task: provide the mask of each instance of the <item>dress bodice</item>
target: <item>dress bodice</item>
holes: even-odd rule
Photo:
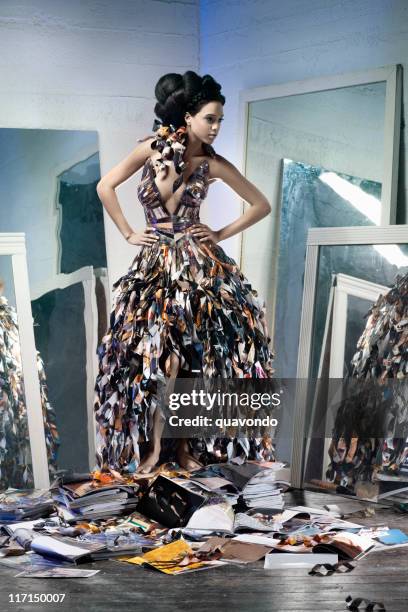
[[[201,203],[207,195],[209,184],[208,176],[209,172],[209,164],[208,159],[204,159],[195,169],[190,175],[180,196],[175,210],[171,212],[167,209],[159,189],[155,181],[155,172],[152,160],[149,156],[144,163],[141,180],[137,188],[138,198],[144,209],[146,222],[150,224],[175,219],[184,219],[191,222],[199,222],[200,218],[200,209]]]

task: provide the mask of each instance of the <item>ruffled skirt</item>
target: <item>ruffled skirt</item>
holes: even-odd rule
[[[151,439],[154,411],[161,409],[157,383],[167,379],[169,359],[172,354],[177,357],[181,372],[200,372],[202,377],[241,378],[269,378],[273,375],[272,359],[265,319],[264,307],[259,303],[257,295],[234,261],[228,257],[221,247],[212,243],[201,244],[189,234],[184,232],[170,234],[159,232],[160,240],[152,246],[142,248],[126,273],[114,283],[115,293],[109,328],[98,349],[99,371],[95,386],[95,415],[97,423],[97,460],[99,467],[133,471],[140,463],[140,443]],[[270,459],[271,440],[239,440],[212,440],[209,448],[220,457],[225,450],[230,457],[242,451],[247,456]]]

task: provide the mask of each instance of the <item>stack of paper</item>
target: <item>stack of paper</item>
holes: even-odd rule
[[[36,553],[48,559],[52,559],[57,561],[74,563],[94,561],[107,559],[129,555],[141,554],[144,549],[152,549],[160,544],[151,539],[135,534],[123,535],[121,540],[119,535],[116,540],[104,534],[94,534],[83,539],[64,537],[56,535],[52,536],[40,535],[35,536],[31,544],[31,549]]]
[[[59,538],[48,536],[36,536],[31,543],[31,549],[36,553],[47,558],[65,562],[77,563],[81,561],[88,562],[92,560],[91,556],[91,552],[104,548],[103,545],[88,544],[87,547],[71,538]]]
[[[54,499],[67,508],[71,514],[81,520],[101,519],[132,512],[136,508],[138,501],[136,495],[139,485],[118,483],[103,484],[90,480],[91,481],[62,484],[59,488],[58,493],[54,495]]]
[[[0,522],[5,523],[10,523],[19,521],[39,518],[48,516],[54,509],[54,502],[47,491],[28,491],[21,490],[9,489],[0,495]]]
[[[266,469],[259,472],[248,481],[242,492],[243,498],[246,504],[250,508],[283,509],[284,505],[282,492],[276,477],[276,470],[272,469]]]

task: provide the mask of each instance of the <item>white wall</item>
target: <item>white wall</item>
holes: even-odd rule
[[[374,68],[390,64],[402,63],[406,72],[408,68],[408,2],[404,0],[269,0],[200,0],[200,21],[201,31],[200,46],[200,72],[212,74],[222,85],[227,99],[225,107],[226,119],[214,148],[238,165],[242,162],[238,139],[240,118],[238,103],[240,90],[272,84]],[[240,211],[237,198],[221,185],[209,195],[208,207],[210,223],[216,227],[232,221]],[[399,217],[404,219],[408,185],[403,180],[399,195]],[[223,244],[233,258],[239,258],[239,237],[234,237]],[[401,158],[403,178],[407,175],[407,155],[405,142]],[[403,97],[407,100],[408,80],[405,76]]]
[[[0,8],[0,127],[96,130],[99,134],[102,175],[121,160],[137,143],[137,139],[149,134],[153,123],[154,83],[166,72],[183,72],[188,69],[199,70],[198,0],[171,2],[156,0],[21,0],[1,0]],[[106,238],[110,285],[125,272],[135,253],[135,248],[127,244],[110,219],[106,217]],[[144,216],[136,194],[137,177],[133,177],[118,190],[119,200],[131,225],[136,228],[144,225]]]

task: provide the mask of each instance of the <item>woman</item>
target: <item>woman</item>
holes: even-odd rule
[[[127,273],[115,283],[116,293],[109,329],[99,349],[100,369],[96,383],[95,413],[98,424],[97,456],[99,467],[148,472],[157,464],[162,448],[163,408],[160,404],[157,383],[200,370],[204,377],[241,378],[272,377],[272,360],[263,311],[249,283],[218,243],[240,232],[266,216],[271,209],[266,197],[228,161],[213,150],[212,145],[220,129],[225,99],[220,86],[210,75],[200,76],[190,70],[183,75],[172,73],[161,76],[155,88],[157,102],[154,111],[161,121],[156,122],[156,135],[143,139],[133,152],[100,180],[97,191],[104,207],[128,243],[141,247]],[[221,179],[251,206],[243,215],[225,227],[214,230],[200,222],[200,206],[207,194],[209,183]],[[182,467],[189,469],[198,467],[192,451],[200,448],[200,459],[214,459],[214,453],[223,458],[229,443],[228,457],[243,450],[247,456],[264,457],[262,441],[254,440],[244,444],[233,441],[234,453],[229,440],[219,440],[205,445],[184,440],[178,444],[175,457]],[[120,208],[114,189],[143,167],[142,177],[137,193],[145,212],[146,228],[135,230],[129,225]],[[139,440],[149,441],[148,449],[141,461]]]

